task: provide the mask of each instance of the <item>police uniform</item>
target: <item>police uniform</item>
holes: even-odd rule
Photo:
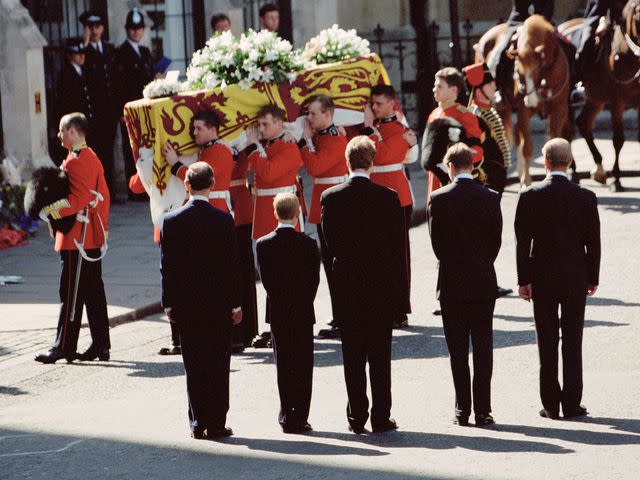
[[[478,168],[482,164],[483,154],[481,143],[482,132],[479,125],[478,118],[470,111],[465,107],[453,100],[439,104],[437,108],[432,111],[428,118],[428,124],[437,119],[445,117],[452,117],[460,123],[466,134],[468,146],[474,151],[473,160],[474,168]],[[429,201],[431,193],[442,186],[441,182],[438,177],[433,171],[429,171],[428,176],[428,201]]]
[[[464,68],[463,73],[470,95],[470,111],[477,116],[481,132],[481,144],[483,151],[483,162],[480,168],[482,172],[482,183],[501,195],[506,185],[507,172],[510,162],[510,150],[503,123],[496,110],[491,107],[491,99],[486,98],[481,101],[474,98],[475,89],[482,88],[483,85],[493,82],[494,79],[485,63],[477,63]]]
[[[283,134],[275,138],[250,145],[244,150],[254,171],[255,186],[254,191],[256,197],[253,221],[253,231],[252,238],[256,240],[273,231],[277,226],[277,220],[273,213],[273,201],[276,194],[287,192],[294,193],[298,192],[297,183],[297,173],[302,164],[302,159],[298,146],[294,143],[284,142]],[[300,221],[296,227],[297,231],[305,230]]]
[[[57,113],[58,120],[67,113],[78,112],[83,113],[89,122],[91,123],[94,117],[94,103],[89,90],[87,74],[84,67],[73,62],[68,57],[69,54],[86,54],[86,49],[81,38],[77,37],[68,39],[66,41],[65,51],[67,55],[62,65],[58,90]]]
[[[55,241],[55,251],[60,253],[62,266],[59,291],[61,303],[55,343],[49,353],[36,356],[36,360],[47,363],[63,357],[70,361],[76,358],[77,344],[84,306],[86,307],[92,340],[90,350],[107,352],[110,347],[109,329],[106,298],[102,279],[101,260],[94,261],[82,260],[78,285],[77,296],[74,303],[73,294],[80,254],[76,242],[81,244],[88,257],[97,258],[101,255],[100,249],[105,244],[108,230],[110,197],[104,176],[104,170],[100,161],[92,149],[84,145],[75,146],[68,154],[61,167],[66,173],[69,179],[71,193],[68,198],[60,200],[44,208],[45,213],[55,219],[72,215],[78,215],[78,219],[68,233],[56,232]],[[82,233],[84,216],[87,220],[84,237]]]
[[[311,205],[308,219],[309,223],[316,225],[321,247],[321,258],[329,287],[332,306],[332,312],[335,311],[334,301],[335,297],[332,270],[332,259],[326,255],[324,235],[321,224],[321,212],[320,199],[323,192],[329,188],[344,182],[348,180],[348,170],[345,159],[345,151],[348,139],[335,124],[319,131],[311,138],[304,138],[298,143],[305,168],[313,178],[313,185]],[[337,320],[333,314],[333,326]]]
[[[199,151],[197,160],[205,162],[211,166],[214,172],[215,182],[210,191],[209,196],[209,203],[213,206],[227,213],[233,213],[232,207],[231,196],[229,191],[233,167],[233,149],[221,139],[215,139],[202,146],[201,150]],[[171,167],[171,172],[179,178],[184,181],[188,167],[179,161]]]
[[[116,49],[116,77],[115,82],[117,95],[118,115],[123,115],[124,105],[128,102],[142,98],[143,88],[154,79],[154,65],[150,50],[127,39]],[[126,124],[121,122],[122,143],[125,171],[127,180],[136,172],[135,162],[128,138]],[[125,28],[144,28],[145,24],[141,11],[135,8],[128,13],[126,21]]]
[[[89,42],[86,46],[84,70],[86,74],[89,93],[93,102],[94,114],[93,120],[90,124],[90,130],[89,139],[102,163],[105,170],[105,178],[111,192],[113,192],[113,154],[117,121],[119,116],[116,106],[113,101],[115,93],[114,83],[115,65],[115,45],[101,39],[98,43]],[[103,17],[99,13],[90,10],[83,13],[79,18],[80,22],[86,26],[99,24],[104,25]]]
[[[405,304],[405,313],[411,313],[410,294],[411,272],[409,232],[411,218],[413,207],[413,197],[410,185],[404,170],[404,160],[411,145],[402,136],[409,130],[401,124],[396,115],[381,119],[376,119],[373,126],[364,129],[363,133],[371,138],[376,143],[376,154],[370,176],[372,182],[394,190],[397,194],[404,213],[404,229],[405,233],[404,246],[405,259],[404,258],[407,287],[407,296]]]
[[[257,300],[255,263],[252,245],[253,216],[254,202],[248,182],[249,161],[244,151],[234,157],[230,186],[230,192],[232,200],[239,255],[239,262],[241,270],[242,294],[242,305],[243,319],[241,323],[233,328],[233,341],[235,345],[241,343],[246,347],[250,346],[254,337],[258,334]]]

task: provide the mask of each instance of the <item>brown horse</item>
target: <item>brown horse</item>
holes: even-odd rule
[[[610,188],[615,191],[623,191],[620,181],[619,155],[625,140],[623,122],[623,112],[629,106],[637,109],[640,103],[640,31],[640,0],[630,0],[625,6],[622,14],[624,22],[614,28],[610,44],[611,50],[609,55],[600,55],[599,60],[592,65],[581,80],[585,86],[587,102],[577,119],[577,127],[587,144],[596,164],[591,172],[592,178],[606,185],[607,175],[602,164],[603,159],[594,142],[593,125],[598,114],[608,105],[611,113],[615,159],[611,174],[615,178]],[[559,26],[560,33],[571,35],[571,31],[575,26],[575,19],[572,25],[567,22]]]
[[[570,70],[566,55],[560,44],[554,27],[540,15],[532,15],[524,23],[520,30],[516,48],[512,48],[507,51],[508,57],[514,60],[514,80],[507,85],[498,85],[503,96],[505,107],[501,113],[508,135],[511,129],[511,112],[517,113],[517,121],[513,129],[518,162],[518,170],[521,184],[527,185],[531,183],[529,168],[533,151],[533,144],[530,129],[530,119],[533,114],[539,113],[547,119],[547,138],[562,137],[570,139],[569,107],[568,100],[570,89]],[[506,26],[498,25],[484,34],[477,46],[476,53],[478,62],[496,54],[494,46],[497,40],[506,30]]]

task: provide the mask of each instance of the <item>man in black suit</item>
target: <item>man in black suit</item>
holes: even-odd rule
[[[193,437],[197,439],[210,438],[232,435],[232,430],[225,426],[229,402],[229,376],[232,324],[238,324],[242,320],[240,283],[235,230],[232,216],[210,205],[208,199],[209,191],[213,184],[213,170],[206,162],[195,162],[186,173],[185,185],[191,197],[184,206],[166,215],[161,232],[162,304],[171,322],[176,324],[180,334],[181,348],[186,373],[190,426]]]
[[[522,298],[533,303],[540,361],[540,385],[542,405],[541,416],[557,420],[561,404],[564,418],[587,415],[587,409],[580,404],[582,393],[582,339],[586,298],[595,294],[599,280],[600,254],[600,227],[596,195],[568,180],[566,171],[572,160],[570,145],[565,139],[555,138],[545,144],[542,151],[548,176],[544,181],[521,191],[516,209],[515,226],[519,293]],[[559,328],[562,333],[563,387],[558,383],[558,356]]]
[[[113,100],[115,93],[114,85],[115,61],[115,46],[101,38],[104,32],[104,20],[101,14],[92,10],[87,10],[78,18],[84,26],[85,60],[84,69],[86,73],[89,92],[92,99],[95,114],[93,119],[90,123],[90,140],[103,165],[105,172],[105,178],[113,196],[113,154],[117,120],[120,115]]]
[[[259,239],[256,246],[257,258],[263,285],[267,293],[268,320],[271,326],[271,336],[277,368],[278,386],[281,405],[278,419],[284,433],[302,433],[312,430],[311,425],[307,422],[311,399],[314,345],[313,340],[314,308],[313,304],[319,282],[319,271],[320,259],[316,241],[295,230],[301,208],[297,196],[293,193],[279,193],[274,200],[274,208],[278,226],[273,232]]]
[[[154,79],[153,62],[150,50],[139,44],[144,34],[145,24],[143,14],[139,9],[135,8],[128,13],[125,26],[127,38],[116,50],[116,66],[117,72],[115,86],[116,84],[118,112],[121,121],[120,125],[122,137],[122,144],[125,172],[127,182],[136,173],[135,162],[128,138],[128,134],[123,114],[124,105],[128,102],[142,98],[142,93],[145,86]],[[130,198],[135,198],[133,193],[129,192]]]
[[[494,263],[501,245],[502,219],[498,194],[473,180],[473,151],[461,142],[449,148],[444,158],[452,183],[433,193],[428,208],[428,217],[432,246],[439,263],[437,287],[437,296],[440,302],[445,336],[449,352],[456,396],[456,402],[454,423],[467,426],[472,405],[471,382],[468,362],[470,337],[473,347],[473,405],[476,426],[480,426],[495,423],[491,414],[490,387],[492,372],[492,324],[497,286]]]
[[[368,177],[376,154],[375,145],[367,136],[357,136],[348,143],[345,154],[350,175],[349,181],[324,191],[321,198],[322,220],[327,256],[333,259],[336,316],[342,328],[342,346],[345,378],[348,396],[347,415],[350,430],[358,434],[366,431],[364,426],[369,416],[366,380],[366,364],[369,363],[372,398],[371,423],[374,433],[397,429],[397,423],[390,418],[391,400],[391,342],[393,321],[404,312],[407,284],[405,280],[404,249],[404,219],[398,196],[394,191],[371,182]]]
[[[57,97],[57,107],[56,105],[57,116],[61,119],[64,115],[75,112],[83,113],[91,125],[94,115],[94,109],[93,100],[89,91],[86,72],[84,67],[86,59],[86,48],[81,37],[70,38],[65,41],[65,48],[66,58],[62,66]]]

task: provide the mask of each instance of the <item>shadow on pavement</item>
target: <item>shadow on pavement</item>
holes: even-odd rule
[[[182,376],[184,375],[184,367],[182,362],[153,362],[131,361],[113,359],[107,362],[75,362],[69,366],[82,367],[89,367],[96,366],[110,368],[119,368],[133,370],[127,375],[132,377],[155,378],[164,378]]]
[[[601,320],[585,320],[585,327],[600,327],[604,326],[609,327],[614,327],[629,326],[629,323],[623,323]],[[498,319],[508,321],[528,323],[534,324],[534,320],[532,316],[523,316],[501,315],[494,315],[494,319]]]
[[[265,439],[256,439],[237,437],[232,437],[224,441],[226,444],[241,445],[248,447],[250,450],[254,450],[291,455],[326,455],[330,456],[343,455],[374,456],[381,456],[388,455],[391,453],[373,449],[353,447],[315,442],[304,440],[289,441],[285,440]],[[298,438],[310,438],[313,434],[302,436],[295,436]]]
[[[623,197],[599,196],[598,199],[598,205],[606,209],[624,214],[633,213],[640,213],[640,199],[636,198]],[[640,191],[640,189],[629,189],[624,190],[629,192]]]
[[[615,430],[630,432],[640,435],[640,419],[604,418],[606,417],[586,417],[581,420],[582,423],[609,426]]]
[[[15,396],[27,394],[28,392],[16,387],[2,386],[0,386],[0,395],[6,395]]]
[[[498,425],[497,430],[505,432],[521,434],[530,437],[539,437],[547,439],[555,439],[567,442],[578,443],[590,445],[640,445],[640,435],[621,433],[602,432],[594,430],[579,430],[556,428],[549,428],[519,425]],[[598,423],[587,420],[573,421],[570,423]],[[561,421],[550,421],[552,425],[557,425]]]

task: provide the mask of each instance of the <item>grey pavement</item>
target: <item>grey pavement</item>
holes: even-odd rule
[[[588,303],[584,337],[585,402],[591,415],[581,421],[553,421],[539,418],[537,355],[531,305],[512,296],[497,301],[494,325],[493,411],[498,424],[488,429],[452,426],[453,388],[440,317],[433,316],[436,269],[425,224],[418,224],[411,232],[413,278],[411,327],[393,334],[393,414],[400,426],[399,432],[358,436],[346,432],[346,400],[339,341],[315,340],[314,392],[310,419],[315,431],[305,436],[284,435],[277,425],[278,397],[271,351],[250,349],[232,358],[230,425],[237,435],[221,442],[197,442],[188,437],[184,375],[180,357],[159,357],[155,352],[168,341],[168,323],[160,313],[112,328],[112,361],[41,366],[32,360],[34,352],[52,342],[57,312],[57,259],[44,232],[29,245],[0,252],[0,274],[24,275],[24,285],[0,286],[0,478],[178,478],[335,478],[536,479],[541,478],[632,479],[640,468],[640,357],[636,354],[640,331],[639,251],[637,240],[640,230],[640,179],[625,177],[626,193],[614,194],[590,181],[582,182],[599,195],[603,245],[601,288]],[[158,248],[153,243],[146,204],[114,205],[110,231],[111,248],[103,267],[111,317],[159,300]],[[513,218],[518,187],[511,185],[503,197],[503,246],[496,265],[501,285],[515,287]],[[318,330],[330,316],[327,288],[323,279],[316,302]],[[623,170],[640,168],[640,145],[630,141],[623,151]],[[424,204],[424,175],[411,168],[417,204]],[[581,171],[590,168],[583,141],[577,139],[573,149]],[[82,329],[80,344],[87,344],[88,329]],[[258,285],[260,309],[264,304],[264,290]],[[603,139],[598,142],[611,149],[611,142]]]

